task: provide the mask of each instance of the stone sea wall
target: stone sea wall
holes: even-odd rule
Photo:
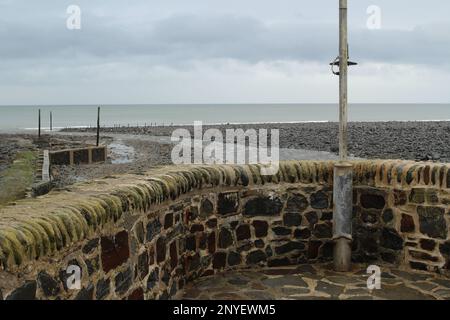
[[[307,161],[281,162],[279,173],[275,176],[261,176],[258,165],[231,166],[225,165],[166,167],[141,175],[117,176],[82,184],[32,200],[25,200],[0,210],[0,299],[166,299],[175,297],[185,284],[193,279],[225,270],[244,268],[272,267],[332,260],[332,227],[333,211],[332,196],[333,162]],[[450,268],[450,165],[401,161],[358,161],[354,163],[353,222],[353,260],[359,262],[385,262],[408,268],[448,273]],[[71,287],[75,269],[81,271],[81,285],[79,289]]]

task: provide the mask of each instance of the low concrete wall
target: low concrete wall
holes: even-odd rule
[[[49,152],[50,165],[69,165],[88,164],[102,162],[106,161],[107,154],[107,150],[106,146],[101,146],[97,147],[90,147],[73,149],[69,149],[54,151]]]
[[[162,168],[144,175],[127,175],[75,186],[69,191],[51,193],[34,201],[27,200],[0,211],[0,290],[9,299],[31,298],[98,299],[166,299],[174,296],[190,280],[224,270],[249,267],[278,266],[330,260],[332,251],[332,184],[333,162],[291,161],[281,163],[280,172],[275,176],[260,176],[258,165],[236,166],[218,165]],[[381,261],[419,270],[431,270],[447,273],[450,268],[450,169],[450,165],[399,161],[354,161],[354,227],[353,260],[363,262]],[[67,288],[67,266],[79,266],[82,278],[80,291]]]

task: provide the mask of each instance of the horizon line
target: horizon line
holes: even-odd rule
[[[106,103],[104,104],[0,104],[0,107],[69,107],[90,106],[95,107],[122,106],[209,106],[232,105],[339,105],[339,102],[320,102],[276,103],[263,103],[254,102],[250,103],[135,103],[119,104],[115,103],[111,104]],[[450,105],[450,102],[352,102],[348,105],[426,105]]]

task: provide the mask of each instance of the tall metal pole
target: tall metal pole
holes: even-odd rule
[[[339,22],[340,26],[339,37],[339,92],[340,95],[339,100],[339,152],[340,160],[343,161],[347,160],[347,124],[348,102],[348,93],[347,89],[348,81],[348,50],[347,27],[347,0],[340,0],[339,17],[340,15]]]
[[[52,123],[52,111],[50,111],[50,131],[52,131],[52,126],[53,128]]]
[[[335,165],[334,172],[333,201],[334,208],[333,221],[333,239],[335,240],[334,255],[334,266],[335,270],[344,272],[351,270],[351,253],[352,231],[352,183],[353,177],[351,164],[347,162],[348,147],[347,146],[348,141],[347,126],[348,102],[347,82],[348,64],[347,14],[347,0],[339,0],[339,48],[339,141],[339,155],[340,161]]]
[[[98,107],[97,118],[97,130],[96,145],[99,146],[100,134],[100,107]]]

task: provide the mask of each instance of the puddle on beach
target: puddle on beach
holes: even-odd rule
[[[124,144],[120,142],[113,142],[108,145],[109,153],[110,151],[111,163],[114,164],[121,164],[132,163],[135,159],[135,149],[132,147]]]
[[[336,160],[340,157],[333,153],[322,151],[318,151],[301,149],[297,149],[279,148],[279,160]],[[131,163],[136,160],[136,152],[134,148],[125,144],[120,140],[116,140],[115,142],[111,143],[108,147],[110,151],[111,163],[114,164],[122,164]],[[248,163],[249,150],[250,148],[246,145],[245,150],[246,157],[245,163]],[[350,159],[359,159],[350,154]],[[226,144],[223,144],[222,146],[225,155],[225,148]],[[158,142],[162,143],[166,140],[161,140]],[[237,150],[235,148],[235,159]]]

